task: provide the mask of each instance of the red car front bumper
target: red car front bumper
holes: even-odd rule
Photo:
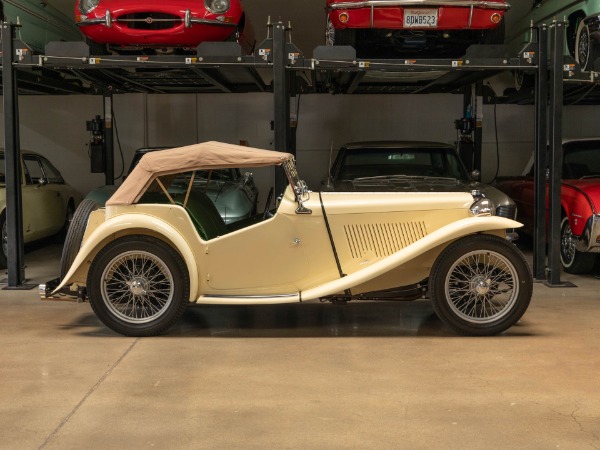
[[[197,1],[177,0],[166,2],[154,0],[143,2],[132,0],[101,0],[99,5],[89,14],[83,15],[76,4],[75,13],[76,21],[84,34],[94,42],[128,46],[145,46],[194,47],[205,41],[224,41],[235,31],[243,17],[243,11],[239,2],[232,1],[230,9],[225,14],[214,14],[206,10],[203,2]]]
[[[476,30],[491,29],[497,27],[503,19],[505,13],[510,7],[504,0],[470,1],[404,0],[341,1],[337,0],[329,0],[327,9],[330,19],[335,29],[367,29],[371,28],[382,29],[401,29]],[[409,24],[405,22],[407,10],[415,10],[437,14],[437,22],[436,26],[427,25]]]

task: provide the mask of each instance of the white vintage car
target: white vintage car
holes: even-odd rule
[[[175,323],[189,304],[257,305],[322,300],[345,302],[352,300],[413,300],[428,295],[438,316],[453,329],[464,334],[483,335],[498,334],[515,324],[526,311],[532,294],[532,279],[528,263],[508,238],[507,230],[521,227],[516,221],[492,215],[495,205],[478,193],[360,193],[310,192],[297,173],[291,154],[212,142],[192,146],[147,154],[103,208],[91,212],[86,222],[82,244],[68,272],[58,284],[40,285],[42,297],[64,299],[65,294],[88,299],[99,319],[116,332],[133,337],[161,334]],[[239,167],[246,168],[272,165],[282,166],[290,182],[275,210],[262,213],[248,220],[226,225],[207,196],[192,190],[195,171]],[[169,182],[184,171],[190,179],[188,191],[172,196],[168,191]]]

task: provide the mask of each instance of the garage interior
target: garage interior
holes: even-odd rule
[[[550,286],[536,282],[532,303],[522,321],[503,335],[491,338],[457,337],[440,323],[428,301],[404,302],[259,306],[201,306],[187,309],[182,320],[165,337],[128,339],[109,331],[97,320],[88,304],[41,302],[35,290],[0,290],[0,338],[1,374],[2,448],[149,447],[192,448],[549,448],[600,448],[600,400],[596,386],[598,332],[596,322],[598,270],[588,275],[561,274],[561,279],[577,287]],[[454,142],[458,139],[454,121],[464,115],[464,97],[459,93],[400,94],[299,93],[290,100],[299,172],[316,191],[334,153],[345,142],[390,139]],[[119,181],[138,147],[179,146],[210,140],[237,143],[244,141],[254,147],[277,150],[274,103],[268,71],[261,71],[268,92],[171,93],[129,92],[112,95],[115,124],[115,178]],[[89,174],[89,135],[85,123],[103,111],[103,95],[34,95],[19,95],[20,147],[47,156],[82,195],[106,183],[104,174]],[[533,154],[536,137],[536,111],[531,92],[525,99],[495,104],[493,98],[513,77],[510,71],[485,80],[482,138],[482,180],[521,174]],[[264,0],[246,4],[260,43],[267,35],[267,18],[292,25],[290,40],[310,59],[314,48],[323,43],[323,4],[318,1],[279,4]],[[562,135],[571,138],[597,137],[595,113],[599,110],[589,83],[572,90],[569,84],[562,117]],[[57,276],[62,246],[49,240],[25,247],[26,284],[37,285]],[[254,172],[262,200],[272,183],[273,171],[261,169]],[[525,12],[523,5],[513,5],[507,21]],[[531,242],[520,242],[530,262],[534,259]],[[261,255],[239,255],[251,266]]]

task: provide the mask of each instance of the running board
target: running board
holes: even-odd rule
[[[262,305],[281,304],[302,302],[300,294],[265,296],[230,296],[212,295],[214,296],[206,295],[200,296],[196,301],[196,303],[201,304],[226,305]]]

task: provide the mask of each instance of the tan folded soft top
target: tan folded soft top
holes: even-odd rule
[[[107,202],[106,206],[117,205],[128,205],[136,203],[157,177],[196,170],[204,170],[234,168],[247,168],[280,165],[293,158],[292,154],[217,142],[206,142],[189,146],[153,152],[145,154],[132,172]]]

